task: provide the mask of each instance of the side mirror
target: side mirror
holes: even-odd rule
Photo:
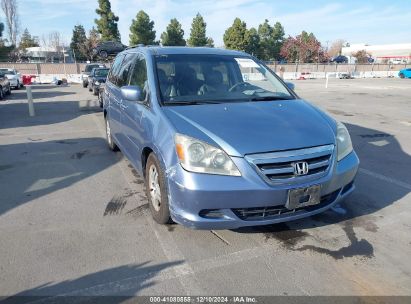
[[[294,84],[290,82],[286,82],[287,87],[292,90],[296,89],[295,88],[295,84]]]
[[[132,86],[123,86],[121,89],[121,94],[123,98],[129,101],[133,101],[135,102],[142,101],[143,97],[142,90],[139,86],[130,85]]]

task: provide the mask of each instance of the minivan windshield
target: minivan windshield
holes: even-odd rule
[[[294,97],[276,76],[269,70],[251,57],[226,55],[159,55],[155,56],[155,64],[157,71],[157,75],[162,101],[164,105],[179,105],[201,103],[238,102],[294,99]]]

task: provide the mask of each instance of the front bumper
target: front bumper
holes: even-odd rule
[[[233,229],[246,226],[253,226],[270,224],[294,220],[320,213],[330,208],[348,196],[355,188],[353,182],[358,169],[359,159],[354,151],[339,162],[335,162],[329,173],[325,176],[314,181],[291,185],[268,185],[257,173],[244,158],[232,158],[243,175],[239,177],[225,176],[191,173],[186,171],[178,164],[166,171],[168,186],[171,217],[175,222],[191,228],[200,229]],[[315,206],[298,209],[292,212],[286,209],[278,214],[272,214],[259,218],[249,218],[241,216],[241,210],[246,209],[259,210],[275,207],[279,209],[283,208],[286,202],[289,189],[304,188],[313,185],[321,185],[321,203]],[[208,218],[203,215],[206,210],[218,210],[219,217]]]

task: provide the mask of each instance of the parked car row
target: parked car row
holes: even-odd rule
[[[23,85],[22,76],[16,69],[8,68],[0,68],[0,100],[6,98],[4,97],[11,94],[11,89],[18,89],[22,87]]]
[[[82,77],[83,83],[83,87],[86,88],[96,96],[98,96],[100,107],[103,107],[103,101],[100,93],[104,90],[104,86],[106,81],[109,70],[104,64],[96,63],[91,64],[87,64],[83,73]]]

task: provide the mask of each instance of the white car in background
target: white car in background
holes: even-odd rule
[[[17,70],[9,68],[0,68],[0,72],[1,72],[5,73],[10,83],[10,87],[16,89],[20,89],[18,88],[22,87],[22,77],[20,73]]]

